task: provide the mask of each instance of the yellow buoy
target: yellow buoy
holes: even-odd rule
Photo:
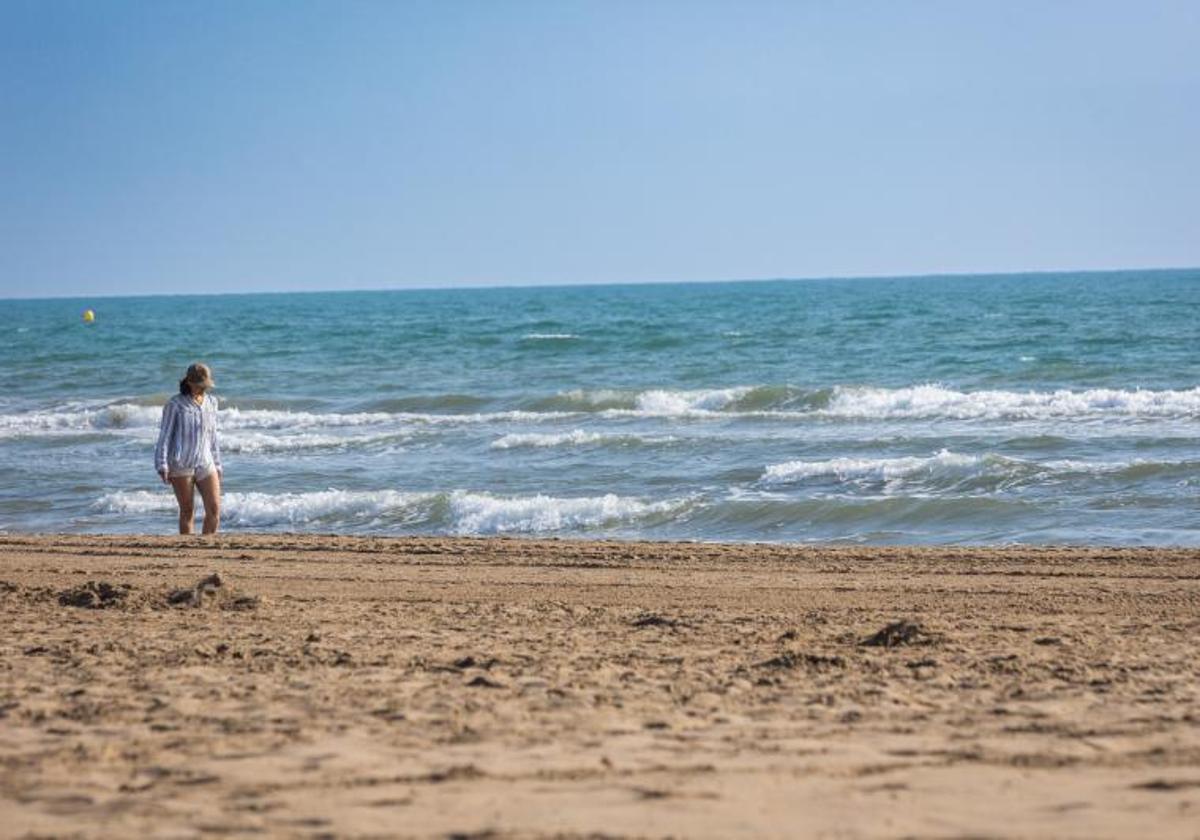
[[[95,320],[95,314],[93,310],[89,309],[84,311],[82,318],[83,317],[84,322],[90,323]]]

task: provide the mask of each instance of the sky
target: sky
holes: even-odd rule
[[[603,2],[207,0],[0,0],[0,297],[558,284],[1198,266],[1200,258],[1200,4],[1194,1],[870,2],[607,0]]]

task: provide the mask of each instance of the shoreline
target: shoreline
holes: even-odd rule
[[[85,531],[71,532],[0,530],[0,546],[23,542],[57,544],[72,544],[80,541],[125,542],[146,547],[159,542],[168,544],[187,539],[212,542],[211,548],[219,548],[226,544],[292,540],[299,544],[317,540],[350,550],[355,544],[394,543],[398,549],[406,543],[508,543],[598,546],[644,545],[655,547],[704,547],[735,551],[751,549],[782,550],[798,554],[860,552],[890,555],[898,553],[960,554],[966,552],[982,554],[1043,554],[1047,552],[1084,557],[1102,554],[1152,553],[1173,556],[1200,556],[1200,546],[1174,543],[1154,544],[1096,543],[1025,543],[1015,542],[993,543],[950,542],[934,543],[889,543],[801,542],[790,540],[688,539],[669,537],[597,537],[571,533],[539,535],[522,532],[475,534],[411,533],[340,533],[335,531],[223,530],[214,535],[172,533],[165,528],[157,531]]]
[[[1104,546],[867,546],[225,533],[214,537],[0,533],[0,605],[9,620],[0,637],[0,836],[63,834],[94,836],[238,834],[365,836],[626,837],[898,836],[1194,837],[1200,813],[1200,549]],[[883,628],[904,621],[891,646],[865,644]],[[193,600],[169,604],[171,593],[191,588]],[[215,572],[221,587],[198,585]]]

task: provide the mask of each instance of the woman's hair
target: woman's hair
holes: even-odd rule
[[[184,378],[180,380],[180,393],[186,396],[192,394],[192,385],[197,386],[203,391],[213,386],[211,371],[205,363],[197,362],[189,366]]]

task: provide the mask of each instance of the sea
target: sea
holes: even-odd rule
[[[190,362],[205,361],[214,370],[224,468],[223,530],[355,534],[444,534],[795,543],[1200,545],[1200,270],[351,292],[0,300],[0,530],[7,532],[173,533],[174,498],[155,476],[152,454],[161,412]]]

